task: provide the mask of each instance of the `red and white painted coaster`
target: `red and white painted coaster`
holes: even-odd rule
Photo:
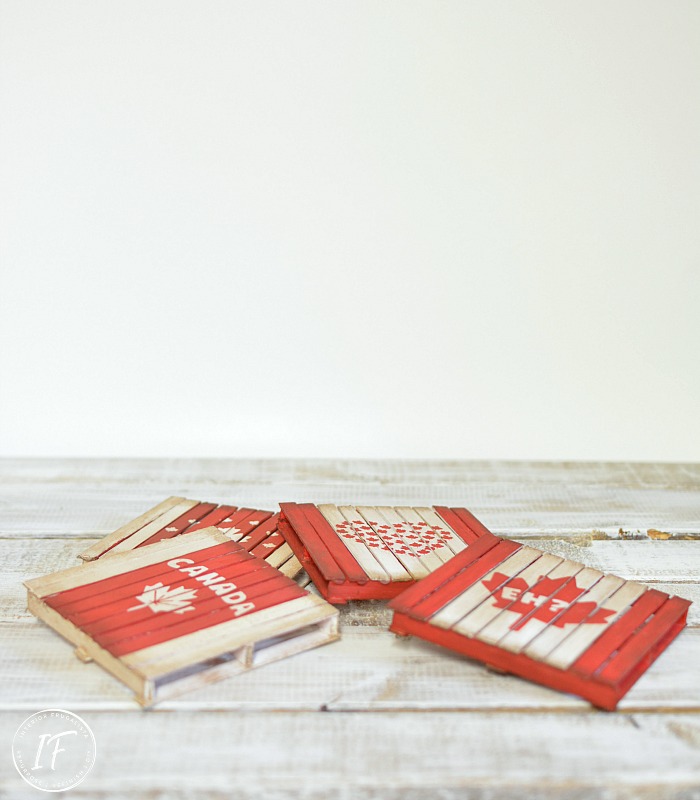
[[[599,707],[611,710],[684,627],[689,601],[599,571],[519,543],[488,535],[389,603],[394,612],[391,630],[402,635],[414,635],[481,661],[498,670],[513,673],[549,687],[579,695]]]
[[[295,582],[212,527],[26,582],[29,610],[79,648],[84,660],[94,660],[134,690],[140,704],[147,706],[203,684],[300,652],[338,638],[338,612],[334,607],[298,586]]]
[[[171,497],[102,539],[78,556],[88,562],[101,557],[135,549],[178,536],[213,526],[233,541],[239,542],[245,549],[260,557],[289,577],[296,578],[300,585],[306,585],[309,581],[308,577],[303,575],[301,565],[278,530],[279,513],[204,502],[177,497]]]
[[[333,603],[344,603],[351,599],[385,599],[394,597],[412,583],[423,578],[462,551],[489,531],[464,508],[426,507],[386,507],[346,506],[282,503],[279,529],[322,595]]]

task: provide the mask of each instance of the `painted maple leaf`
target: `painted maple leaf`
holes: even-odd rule
[[[505,574],[497,572],[488,580],[482,580],[483,585],[490,590],[498,608],[505,608],[521,616],[510,626],[514,631],[522,627],[531,619],[536,619],[562,627],[568,624],[603,624],[615,611],[599,607],[597,602],[575,602],[587,589],[577,586],[575,577],[567,576],[557,579],[552,579],[540,576],[531,586],[522,578],[509,578]]]
[[[159,582],[152,585],[146,585],[142,593],[135,597],[141,604],[129,608],[128,611],[138,610],[148,608],[155,613],[163,611],[168,612],[183,613],[191,607],[191,602],[197,597],[197,591],[193,589],[188,590],[183,586],[172,588]]]

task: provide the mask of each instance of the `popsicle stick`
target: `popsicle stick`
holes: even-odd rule
[[[186,553],[212,550],[220,544],[228,546],[232,544],[229,539],[214,529],[210,528],[191,535],[170,540],[142,549],[136,555],[130,551],[105,559],[74,567],[46,576],[24,582],[25,586],[33,593],[41,597],[120,575],[124,572],[124,563],[128,563],[130,571],[139,568],[161,563]]]
[[[636,600],[628,611],[620,617],[605,631],[601,635],[598,640],[581,655],[571,666],[571,670],[578,673],[584,677],[589,677],[604,666],[609,660],[625,643],[630,637],[635,635],[637,631],[669,598],[667,594],[650,588]]]
[[[231,620],[211,629],[198,630],[175,641],[152,646],[125,656],[122,661],[147,677],[156,678],[187,666],[190,662],[189,654],[196,653],[199,660],[215,657],[221,653],[223,647],[230,651],[244,644],[281,632],[284,628],[275,624],[287,619],[293,624],[303,625],[338,614],[336,610],[320,598],[304,592],[304,596],[253,614],[242,620]]]
[[[203,612],[179,619],[172,615],[155,629],[151,628],[148,621],[104,634],[99,634],[92,637],[99,645],[115,656],[122,656],[150,646],[179,638],[189,633],[228,622],[232,619],[242,620],[244,616],[254,612],[248,610],[235,618],[230,609],[219,606],[214,607],[214,599],[203,605]],[[295,585],[275,589],[254,599],[255,611],[259,611],[299,597],[307,593]]]
[[[470,566],[476,562],[490,550],[494,548],[503,541],[492,535],[483,537],[478,542],[456,555],[448,562],[429,576],[404,591],[389,603],[389,608],[403,613],[421,616],[415,609],[419,605],[427,609],[423,613],[428,616],[439,608],[440,604],[434,604],[428,609],[426,605],[438,589],[449,586],[449,591],[454,592],[454,588],[450,584]]]
[[[308,503],[304,503],[299,506],[308,521],[314,528],[329,550],[333,558],[349,581],[360,584],[366,583],[369,579],[365,571],[352,554],[340,541],[334,530],[315,505]]]
[[[352,524],[340,511],[337,506],[330,504],[318,505],[318,509],[333,529],[341,542],[351,553],[371,580],[376,580],[382,583],[389,583],[391,579],[390,575],[375,557],[371,549],[364,543],[361,533],[355,530]]]
[[[329,582],[344,583],[346,579],[345,574],[335,560],[328,548],[315,529],[309,522],[299,505],[293,503],[281,503],[280,506],[284,515],[289,521],[300,541],[309,554],[324,579]]]
[[[610,595],[623,585],[624,580],[615,576],[608,575],[603,577],[584,593],[579,596],[576,601],[563,611],[560,616],[554,619],[543,632],[538,635],[523,651],[527,655],[536,660],[548,662],[548,656],[557,647],[574,631],[574,624],[580,622],[578,618],[581,613],[581,603],[593,603],[595,608],[605,602]]]
[[[460,552],[468,546],[464,538],[456,533],[432,508],[426,507],[417,507],[415,510],[430,529],[437,534],[446,545],[455,554]]]
[[[574,663],[600,636],[608,628],[646,591],[646,587],[633,581],[628,581],[623,584],[599,606],[599,609],[613,612],[604,622],[598,623],[592,621],[596,612],[592,611],[587,619],[568,635],[566,639],[547,656],[547,663],[561,669],[566,669]]]
[[[517,622],[498,643],[499,647],[514,653],[520,653],[538,636],[542,633],[582,594],[603,577],[603,572],[590,568],[586,568],[580,563],[566,560],[548,576],[553,581],[561,582],[544,601],[546,606],[553,609],[559,609],[552,618],[542,619],[535,617],[536,609]]]
[[[294,555],[283,564],[278,567],[279,571],[288,577],[296,579],[298,584],[302,586],[302,588],[310,582],[310,578],[306,577],[307,579],[305,583],[298,576],[303,570],[302,564],[297,557]]]
[[[482,627],[484,618],[482,614],[474,614],[473,611],[480,609],[481,604],[490,599],[493,591],[485,586],[484,582],[500,575],[503,583],[514,577],[521,571],[540,556],[540,552],[530,547],[522,546],[519,550],[499,564],[479,581],[431,618],[431,623],[443,628],[453,628],[464,635],[471,636]]]
[[[411,575],[383,541],[368,524],[354,506],[339,506],[338,509],[340,513],[350,525],[357,538],[365,545],[377,562],[390,578],[392,582],[396,581],[404,582],[413,580]]]
[[[177,520],[183,515],[200,504],[198,501],[188,500],[183,500],[174,506],[154,520],[133,533],[128,537],[123,539],[112,547],[109,551],[110,556],[119,553],[135,549],[139,544],[144,543],[155,534],[168,527],[172,522]]]
[[[522,544],[503,540],[493,537],[494,545],[484,537],[484,554],[455,576],[451,581],[447,582],[433,592],[424,600],[414,605],[410,613],[420,618],[431,618],[431,625],[435,614],[455,600],[458,595],[471,587],[474,582],[484,577],[495,565],[499,564],[522,548]],[[472,547],[477,548],[482,542],[478,542]],[[465,552],[471,552],[471,547]],[[446,564],[442,569],[448,569]]]
[[[261,543],[268,540],[276,542],[283,538],[278,530],[279,513],[271,515],[252,530],[246,533],[239,541],[247,550],[251,551]]]
[[[477,538],[483,535],[492,532],[467,509],[462,507],[458,507],[451,509],[455,514],[469,530],[472,536]],[[442,515],[442,506],[437,511]]]
[[[142,591],[145,583],[156,583],[167,577],[172,578],[173,568],[166,561],[149,568],[143,568],[112,578],[45,597],[47,603],[75,621],[80,622],[105,613],[102,608],[112,605],[126,597],[132,597]],[[236,566],[237,576],[252,571],[259,570],[262,564],[258,559],[253,559],[244,551],[232,551],[225,549],[219,557],[207,558],[197,557],[197,563],[206,564],[209,574]],[[213,581],[207,578],[207,585]]]
[[[215,527],[224,522],[230,521],[231,515],[237,511],[237,507],[228,505],[221,505],[215,507],[211,512],[193,524],[188,529],[188,533],[208,527],[214,526]]]
[[[637,632],[635,636],[630,638],[620,650],[598,674],[598,679],[615,684],[629,680],[635,671],[642,671],[654,660],[666,643],[678,633],[685,620],[690,601],[674,596],[664,603],[642,630]]]
[[[539,605],[547,596],[542,597],[538,589],[541,585],[541,579],[549,575],[565,559],[551,554],[543,554],[516,577],[525,584],[522,589],[507,594],[503,589],[501,593],[507,605],[483,605],[484,612],[489,611],[484,617],[483,627],[476,629],[476,617],[471,622],[474,627],[476,637],[483,641],[495,644],[507,633],[513,623],[520,619],[520,614],[514,608],[519,608],[525,602]],[[507,603],[508,596],[513,598]]]
[[[413,507],[398,507],[393,510],[398,516],[398,520],[403,520],[409,534],[416,537],[422,548],[428,549],[442,564],[448,561],[456,554],[447,544],[444,538],[436,531],[430,528],[427,523]]]
[[[160,516],[187,499],[180,497],[172,496],[127,523],[109,535],[104,537],[81,553],[79,557],[86,561],[91,561],[99,557],[123,540]]]
[[[201,519],[209,514],[216,509],[216,505],[209,503],[199,503],[188,511],[172,522],[145,540],[136,545],[138,547],[153,544],[166,539],[172,538],[179,535],[187,530]]]
[[[428,573],[432,572],[444,563],[433,550],[433,544],[442,543],[437,533],[431,529],[427,532],[421,533],[419,526],[416,532],[411,525],[391,506],[378,506],[377,509],[386,524],[390,525],[394,534],[399,536],[415,553]]]
[[[374,507],[358,506],[357,510],[366,522],[400,562],[413,579],[419,580],[431,573],[422,563],[418,555],[402,537],[391,530],[392,526],[387,523],[378,509]]]
[[[265,558],[265,561],[271,566],[276,568],[287,561],[293,554],[291,547],[287,543],[283,543],[281,547],[277,548],[274,552]]]

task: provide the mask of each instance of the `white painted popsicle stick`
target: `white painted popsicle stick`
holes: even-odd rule
[[[432,530],[438,533],[447,546],[456,554],[465,549],[468,545],[431,507],[416,507],[416,511]]]
[[[372,551],[379,548],[369,548],[362,540],[362,532],[358,530],[352,525],[352,521],[342,514],[337,506],[330,504],[322,504],[317,507],[321,513],[335,532],[341,542],[357,561],[370,579],[378,581],[385,584],[391,582],[391,576],[377,559]],[[349,538],[346,534],[347,527],[353,529],[347,532],[353,534]],[[350,522],[350,526],[344,524]]]
[[[398,507],[394,509],[401,519],[405,521],[412,534],[420,536],[420,539],[424,546],[429,547],[436,557],[443,563],[451,559],[455,553],[448,545],[445,536],[430,528],[428,524],[421,516],[415,508],[405,507]],[[434,538],[428,539],[425,537],[426,531],[430,531]]]
[[[483,585],[483,581],[493,578],[496,573],[502,573],[512,578],[534,561],[541,555],[541,551],[529,547],[523,546],[487,573],[477,582],[430,618],[430,622],[440,627],[448,629],[458,625],[460,621],[490,597],[492,593],[490,589]]]
[[[482,641],[495,644],[509,629],[511,624],[519,619],[521,615],[506,608],[483,605],[469,616],[474,618],[463,620],[460,625],[466,622],[475,631],[472,635]],[[536,588],[541,578],[549,575],[565,559],[551,554],[541,554],[543,555],[521,572],[517,577],[525,581],[529,592],[536,595]],[[483,607],[484,612],[478,617]],[[480,627],[476,627],[480,623]]]
[[[556,620],[553,620],[544,631],[537,636],[523,651],[528,656],[536,660],[547,662],[549,654],[565,640],[577,627],[577,623],[567,624],[561,627],[555,624]],[[590,602],[600,605],[624,583],[623,579],[616,576],[607,575],[598,580],[588,591],[576,598],[575,603]]]
[[[636,600],[647,591],[646,587],[633,581],[626,582],[604,602],[604,608],[615,612],[603,623],[582,623],[556,648],[547,656],[546,662],[551,665],[565,670],[569,667],[599,638],[601,634],[615,622],[629,607]]]

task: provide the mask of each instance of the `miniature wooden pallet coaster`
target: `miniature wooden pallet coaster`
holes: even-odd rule
[[[88,660],[94,660],[135,692],[138,702],[146,706],[204,684],[292,655],[338,638],[338,610],[300,587],[292,580],[212,527],[26,582],[29,610],[76,646]]]
[[[106,556],[124,552],[213,526],[254,554],[262,558],[285,574],[304,586],[309,582],[309,577],[303,574],[301,565],[289,546],[278,531],[279,513],[204,502],[177,497],[170,497],[99,541],[80,554],[81,560],[90,561]]]
[[[596,706],[610,711],[684,627],[689,601],[628,581],[516,542],[487,535],[389,603],[395,614],[390,629],[401,635],[413,635],[478,660],[495,669],[512,673],[549,687],[579,695]]]
[[[344,603],[352,599],[386,599],[394,597],[415,581],[420,580],[470,546],[488,530],[464,508],[428,507],[386,507],[346,506],[282,503],[279,527],[284,537],[321,594],[333,603]]]

